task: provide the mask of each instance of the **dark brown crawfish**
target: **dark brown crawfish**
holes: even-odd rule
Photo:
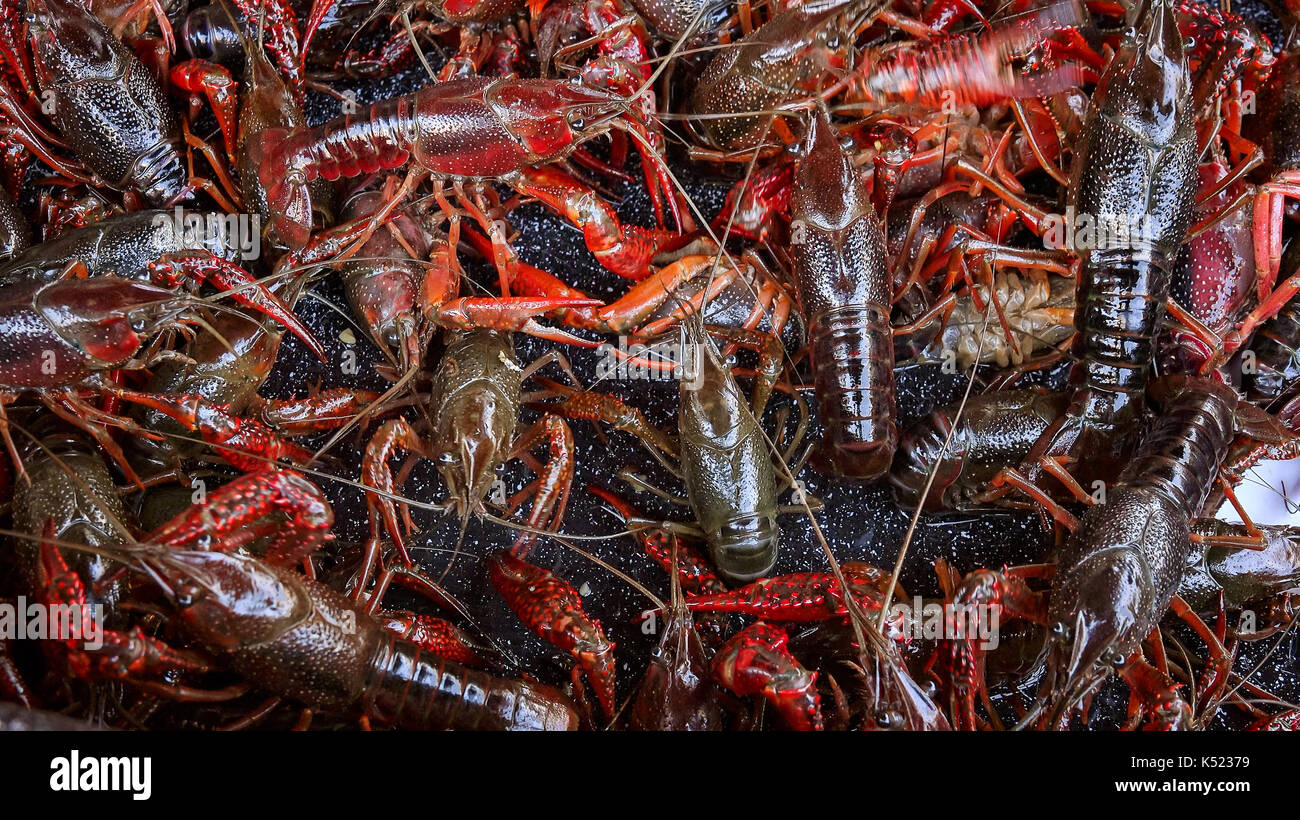
[[[26,219],[7,193],[0,191],[0,262],[10,259],[25,250],[31,243],[31,228]]]
[[[1245,549],[1214,544],[1214,537],[1246,538],[1251,535],[1245,525],[1227,523],[1216,519],[1200,519],[1193,526],[1193,534],[1211,539],[1193,551],[1178,593],[1198,612],[1210,612],[1216,608],[1218,592],[1222,590],[1226,608],[1262,610],[1270,617],[1270,623],[1256,624],[1253,631],[1238,631],[1236,636],[1243,640],[1257,640],[1268,636],[1294,618],[1295,597],[1300,591],[1300,536],[1293,527],[1261,526],[1263,550]]]
[[[817,0],[782,12],[745,38],[727,47],[714,57],[702,73],[687,104],[687,112],[698,116],[687,123],[701,142],[726,152],[746,151],[757,146],[769,129],[773,110],[785,103],[800,87],[820,77],[826,67],[836,61],[833,45],[841,34],[826,23],[851,8],[857,0]]]
[[[225,215],[187,210],[181,211],[179,221],[175,210],[144,210],[109,217],[93,224],[71,230],[31,248],[0,265],[0,286],[27,281],[54,281],[75,261],[83,263],[89,276],[114,275],[129,279],[143,279],[150,262],[168,255],[193,250],[204,250],[224,259],[233,260],[251,248],[241,248],[239,237],[227,228],[230,224]],[[186,231],[186,221],[198,226],[202,230]]]
[[[179,128],[167,99],[156,79],[137,57],[76,0],[32,0],[29,4],[35,73],[43,93],[53,102],[53,117],[67,143],[86,166],[112,188],[136,193],[152,205],[171,204],[187,195],[186,177],[178,147]]]
[[[1236,393],[1223,384],[1190,377],[1172,377],[1158,385],[1169,393],[1162,412],[1134,457],[1101,503],[1091,507],[1067,542],[1052,583],[1047,650],[1047,672],[1040,697],[1049,727],[1064,727],[1073,708],[1117,667],[1123,665],[1165,614],[1185,572],[1192,547],[1190,527],[1210,493],[1237,428],[1260,441],[1281,441],[1286,431],[1250,405],[1239,403]]]
[[[92,547],[115,547],[134,542],[134,536],[125,523],[127,517],[115,483],[99,453],[82,437],[56,429],[41,436],[39,446],[29,445],[24,465],[28,479],[16,483],[13,498],[13,528],[34,537],[48,535],[60,541]],[[125,585],[115,580],[102,590],[101,581],[117,571],[118,563],[93,552],[80,552],[70,557],[70,565],[88,587],[89,602],[115,608],[125,591]],[[40,548],[38,542],[15,538],[15,550],[28,582],[29,593],[35,593]]]
[[[826,469],[837,475],[874,480],[888,471],[898,439],[895,417],[893,342],[890,325],[891,281],[883,228],[851,158],[841,149],[834,127],[823,110],[812,118],[796,177],[791,206],[791,247],[800,302],[810,331],[810,352],[820,419],[824,429],[820,456]]]
[[[384,629],[344,596],[319,583],[245,555],[210,551],[148,549],[135,556],[161,584],[189,634],[223,659],[230,668],[269,691],[319,709],[359,711],[384,724],[413,729],[576,730],[579,718],[570,700],[557,690],[540,684],[500,678],[436,656]]]
[[[1076,389],[1067,415],[1034,450],[1045,449],[1047,455],[1072,455],[1078,458],[1072,469],[1083,482],[1114,475],[1131,445],[1129,432],[1137,429],[1145,408],[1145,390],[1154,361],[1156,333],[1164,313],[1175,256],[1189,226],[1196,183],[1195,105],[1182,42],[1171,0],[1153,0],[1138,30],[1126,40],[1097,84],[1076,149],[1069,198],[1075,213],[1091,215],[1095,221],[1114,214],[1144,227],[1126,244],[1111,236],[1103,247],[1078,249],[1081,265],[1076,292],[1074,367],[1070,378]]]
[[[928,510],[961,509],[971,505],[979,494],[988,489],[989,483],[1007,464],[1019,463],[1068,405],[1068,394],[1028,389],[997,392],[970,397],[958,419],[956,404],[938,409],[903,433],[890,477],[895,497],[902,506],[915,507],[933,469],[935,477],[924,506]],[[942,450],[951,430],[952,436],[947,448]]]

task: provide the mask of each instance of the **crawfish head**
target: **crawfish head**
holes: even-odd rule
[[[146,546],[139,562],[176,608],[190,633],[201,642],[211,647],[228,650],[272,641],[302,621],[312,610],[312,603],[299,584],[286,583],[280,571],[249,556],[211,551],[166,549]]]
[[[500,120],[528,151],[540,157],[552,157],[565,153],[568,147],[604,132],[619,125],[619,119],[629,115],[629,103],[624,98],[573,82],[534,80],[495,84],[487,96],[487,100]]]
[[[1116,548],[1097,553],[1071,568],[1059,580],[1059,591],[1054,595],[1047,649],[1047,702],[1050,708],[1050,725],[1058,725],[1071,709],[1131,655],[1145,635],[1144,627],[1155,604],[1153,597],[1154,584],[1149,567],[1136,550]]]
[[[1191,115],[1191,82],[1186,63],[1183,42],[1171,0],[1153,0],[1137,32],[1128,38],[1107,71],[1109,81],[1099,83],[1092,103],[1117,123],[1160,144],[1172,142],[1184,124],[1184,118]]]

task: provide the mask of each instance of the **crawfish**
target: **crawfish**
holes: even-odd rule
[[[1253,357],[1253,368],[1243,368],[1242,386],[1249,401],[1263,407],[1278,410],[1285,420],[1294,416],[1294,409],[1276,406],[1291,401],[1300,382],[1300,296],[1292,298],[1277,314],[1257,330],[1248,350],[1242,355]]]
[[[155,206],[170,204],[187,196],[189,192],[178,146],[178,126],[164,92],[148,69],[97,19],[75,0],[30,0],[31,26],[35,73],[42,90],[53,102],[53,117],[69,146],[91,171],[111,187],[136,194]]]
[[[958,419],[958,404],[939,408],[904,433],[890,475],[895,497],[901,505],[912,507],[918,504],[932,469],[936,476],[924,503],[927,510],[961,509],[973,504],[1005,464],[1020,462],[1067,406],[1069,395],[1028,389],[997,392],[970,397]]]
[[[895,340],[895,360],[913,359],[924,362],[939,362],[952,353],[959,369],[966,370],[976,363],[1005,368],[1031,362],[1040,350],[1049,350],[1070,336],[1073,316],[1073,282],[1032,267],[1022,274],[1003,269],[996,270],[992,291],[984,284],[977,284],[969,291],[954,298],[952,310],[936,333],[932,323],[922,324],[912,338],[901,335]],[[987,320],[986,309],[991,300],[996,300],[1005,328]]]
[[[770,126],[771,114],[747,114],[770,111],[785,103],[801,87],[821,77],[826,67],[841,63],[833,44],[841,34],[828,22],[851,7],[857,0],[819,0],[782,11],[751,34],[717,54],[702,72],[687,105],[687,112],[697,116],[686,123],[701,142],[726,152],[747,151],[762,142]]]
[[[1251,534],[1245,525],[1232,524],[1214,519],[1199,519],[1193,526],[1193,533],[1203,538],[1198,549],[1193,550],[1178,593],[1196,610],[1204,612],[1214,608],[1218,594],[1222,589],[1225,606],[1239,609],[1252,608],[1280,616],[1277,620],[1285,623],[1292,618],[1293,598],[1300,589],[1300,539],[1293,528],[1278,526],[1259,526],[1263,541],[1263,550],[1243,549],[1216,544],[1215,538],[1248,538]],[[1274,633],[1279,627],[1279,623],[1271,623],[1249,632],[1238,632],[1237,637],[1244,640],[1258,640]]]
[[[40,448],[30,447],[24,466],[29,480],[19,482],[13,491],[14,528],[35,538],[47,533],[60,541],[94,547],[112,547],[132,543],[135,537],[126,524],[127,517],[115,483],[100,455],[81,437],[56,429],[40,437]],[[101,590],[100,583],[116,572],[117,563],[93,552],[78,553],[72,567],[91,590],[91,602],[115,608],[125,592],[125,584],[114,580]],[[40,545],[20,538],[16,543],[16,553],[27,577],[29,588],[35,591]]]
[[[378,232],[364,244],[357,259],[349,260],[342,269],[345,290],[354,315],[358,317],[377,344],[397,351],[400,365],[405,370],[417,364],[428,341],[428,329],[420,319],[426,263],[436,246],[443,264],[438,267],[456,277],[455,286],[459,289],[459,269],[451,267],[445,255],[456,252],[445,240],[440,243],[433,233],[427,216],[401,212],[390,222],[387,230]],[[367,190],[357,194],[343,207],[344,219],[364,218],[380,209],[385,199],[384,192]],[[406,251],[407,247],[416,253],[414,258]]]
[[[898,439],[894,407],[893,344],[890,325],[891,282],[883,228],[849,156],[841,149],[826,111],[820,109],[811,121],[792,196],[792,252],[800,301],[810,332],[810,349],[820,416],[823,426],[822,459],[834,474],[874,480],[888,471]]]
[[[396,168],[413,159],[418,171],[443,179],[468,180],[496,179],[530,191],[525,173],[531,167],[566,157],[583,142],[616,129],[627,131],[649,144],[645,127],[629,117],[627,99],[570,82],[545,80],[467,78],[438,83],[411,95],[374,104],[365,114],[345,116],[315,129],[271,129],[261,134],[264,156],[258,170],[275,216],[273,225],[280,238],[295,249],[307,242],[311,225],[311,201],[306,184],[319,177],[330,180]],[[662,191],[673,191],[662,157],[650,152],[646,165],[647,181],[655,192],[656,173]],[[676,211],[677,199],[669,199]]]
[[[693,321],[683,325],[688,348],[693,351],[697,372],[681,382],[678,422],[683,476],[694,515],[706,537],[714,563],[724,577],[743,584],[768,574],[776,563],[779,540],[776,484],[772,456],[757,418],[713,343]]]
[[[151,354],[144,344],[161,332],[184,322],[193,302],[162,288],[105,276],[80,281],[22,282],[0,288],[0,410],[20,392],[35,392],[55,413],[92,433],[134,481],[138,480],[125,460],[121,450],[98,424],[106,422],[132,427],[127,420],[109,416],[87,405],[77,394],[91,376],[119,369],[138,369],[148,366]],[[22,465],[7,426],[0,417],[0,431],[16,464]]]
[[[416,644],[381,628],[371,617],[338,592],[281,566],[235,552],[187,550],[147,544],[123,554],[160,584],[190,636],[219,656],[230,668],[279,696],[292,698],[318,709],[356,710],[385,724],[416,729],[576,729],[578,716],[568,698],[549,686],[499,678],[433,655]],[[220,525],[229,532],[244,519],[261,517],[262,510],[240,509],[245,515],[224,516]],[[317,490],[308,494],[329,518],[328,506]],[[299,477],[299,489],[314,488]]]
[[[1144,394],[1154,359],[1156,333],[1164,313],[1175,256],[1187,233],[1196,183],[1195,109],[1182,40],[1170,0],[1153,0],[1137,33],[1128,37],[1102,76],[1092,98],[1076,150],[1069,200],[1075,212],[1097,219],[1114,214],[1146,227],[1127,244],[1118,241],[1080,250],[1081,263],[1076,292],[1074,356],[1077,362],[1070,376],[1075,389],[1069,410],[1033,449],[1049,456],[1072,455],[1078,460],[1071,467],[1085,483],[1099,476],[1113,475],[1131,443],[1125,432],[1135,430],[1144,412]],[[1028,465],[1031,476],[1038,474],[1038,465]]]
[[[260,215],[265,225],[269,227],[273,217],[266,190],[259,180],[258,169],[261,161],[262,133],[271,128],[300,128],[306,126],[306,117],[294,93],[270,63],[264,51],[236,28],[244,68],[239,101],[239,117],[236,144],[239,179],[245,205]],[[333,189],[325,180],[317,180],[310,185],[311,204],[319,215],[327,219],[332,217]]]
[[[1074,706],[1119,666],[1123,666],[1165,614],[1185,572],[1192,547],[1190,527],[1212,489],[1237,428],[1257,439],[1279,441],[1285,437],[1281,427],[1250,405],[1239,403],[1236,393],[1225,385],[1191,377],[1170,377],[1156,386],[1168,393],[1164,411],[1115,485],[1109,489],[1104,503],[1091,507],[1067,542],[1052,583],[1047,650],[1047,673],[1040,698],[1047,726],[1064,727]]]
[[[305,326],[275,294],[232,260],[253,250],[224,215],[178,210],[173,211],[151,210],[123,214],[67,232],[31,248],[0,267],[0,287],[31,282],[50,282],[66,276],[70,265],[80,266],[90,277],[109,275],[170,285],[205,279],[230,289],[233,300],[264,313],[295,334],[323,361],[324,352]]]

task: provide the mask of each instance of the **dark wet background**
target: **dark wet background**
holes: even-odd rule
[[[634,492],[615,475],[622,466],[634,467],[659,487],[680,496],[679,482],[662,470],[631,437],[605,428],[603,442],[591,424],[572,422],[577,441],[576,472],[563,530],[576,544],[635,579],[662,598],[668,597],[667,577],[628,536],[610,536],[624,529],[619,518],[583,489],[588,483],[607,487],[656,518],[688,521],[689,511]],[[543,681],[565,684],[572,660],[524,630],[489,584],[482,558],[511,544],[514,534],[498,524],[471,520],[458,556],[452,556],[459,522],[427,511],[413,511],[421,532],[410,541],[421,566],[436,579],[446,571],[445,584],[467,607],[475,622],[461,625],[490,635],[510,661]],[[1053,541],[1034,514],[991,512],[922,518],[900,579],[908,594],[939,595],[931,563],[941,557],[962,571],[1045,560]],[[310,385],[384,387],[373,366],[383,360],[362,330],[351,325],[337,277],[332,275],[299,304],[298,311],[329,352],[330,362],[323,366],[293,338],[286,339],[266,396],[301,395]],[[865,560],[883,568],[892,567],[911,517],[895,505],[886,486],[834,482],[806,468],[798,477],[825,505],[817,520],[838,560]],[[656,637],[644,633],[635,619],[651,602],[621,579],[551,539],[542,539],[530,559],[566,579],[581,591],[587,612],[601,621],[617,648],[620,701],[628,697],[641,676]],[[579,232],[533,204],[514,211],[508,219],[519,235],[514,245],[523,260],[548,270],[595,297],[610,300],[623,294],[628,283],[601,268],[586,250]],[[900,416],[905,425],[937,406],[958,400],[966,385],[966,374],[948,375],[927,364],[898,370]],[[1295,639],[1264,658],[1274,641],[1242,646],[1235,669],[1240,673],[1265,660],[1254,682],[1289,700],[1300,698]],[[825,558],[808,521],[800,513],[781,516],[782,542],[777,573],[826,568]],[[677,383],[608,381],[603,387],[642,409],[654,424],[675,431]],[[320,478],[334,505],[342,562],[367,532],[363,494],[348,483]],[[719,210],[730,181],[699,178],[685,162],[675,160],[672,165],[701,209],[710,218]],[[423,85],[423,68],[418,67],[378,84],[337,84],[338,91],[352,90],[361,105]],[[1113,727],[1127,705],[1128,688],[1112,679],[1097,698],[1090,727]],[[434,504],[446,501],[445,489],[428,463],[418,466],[403,489],[411,499]],[[613,185],[621,199],[618,212],[627,222],[651,225],[648,200],[641,184]],[[360,453],[354,435],[333,450],[341,465],[326,470],[349,482],[359,478]],[[587,350],[564,350],[584,384],[593,382],[597,357]],[[339,101],[312,92],[308,118],[318,124],[338,112]],[[501,471],[509,496],[533,477],[517,460]],[[521,360],[527,364],[552,346],[521,335],[515,339]],[[1257,5],[1246,7],[1275,39],[1281,33],[1267,12]],[[770,435],[778,407],[788,402],[778,393],[764,419]],[[466,266],[490,283],[486,267],[464,253]],[[397,591],[388,604],[428,606]],[[348,355],[357,357],[356,375],[343,372]],[[350,346],[339,338],[349,327],[357,341]],[[544,375],[563,382],[560,371],[550,366]],[[538,417],[529,410],[521,420],[520,429]],[[1059,384],[1064,372],[1057,368],[1048,379]],[[434,363],[437,344],[428,354]]]

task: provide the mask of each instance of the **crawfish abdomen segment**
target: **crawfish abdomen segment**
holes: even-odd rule
[[[889,469],[898,440],[894,404],[893,344],[886,307],[878,305],[850,306],[822,314],[813,321],[810,348],[813,364],[819,417],[825,429],[822,452],[826,465],[837,474],[868,479],[879,477]]]
[[[401,97],[377,103],[362,112],[347,115],[317,128],[293,131],[268,158],[273,164],[270,176],[264,166],[261,173],[264,183],[285,171],[307,183],[319,177],[329,180],[372,173],[401,166],[408,160],[416,135],[414,97]]]
[[[520,680],[507,680],[473,670],[437,656],[408,641],[390,636],[378,646],[370,666],[371,676],[365,688],[364,711],[386,724],[413,729],[508,730],[572,730],[578,727],[577,715],[567,698],[551,687]]]

